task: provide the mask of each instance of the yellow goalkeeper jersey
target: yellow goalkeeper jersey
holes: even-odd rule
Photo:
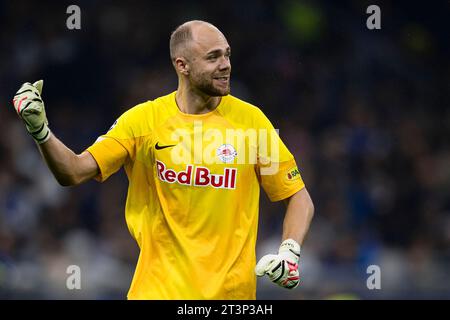
[[[108,132],[87,149],[98,163],[100,174],[94,179],[103,181],[124,166],[129,182],[125,212],[128,229],[140,247],[140,253],[133,279],[128,294],[128,299],[256,299],[256,277],[254,273],[260,189],[260,184],[272,202],[285,199],[303,188],[304,184],[293,157],[279,137],[270,122],[259,108],[230,95],[222,97],[217,109],[205,114],[185,114],[178,109],[174,93],[138,105],[122,114]]]

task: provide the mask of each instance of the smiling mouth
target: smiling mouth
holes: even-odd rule
[[[225,76],[227,77],[216,77],[213,79],[218,80],[223,82],[227,82],[229,80],[229,76]]]

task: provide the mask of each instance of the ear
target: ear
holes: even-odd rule
[[[176,70],[180,73],[187,76],[189,73],[190,66],[187,60],[183,57],[179,57],[177,58],[176,58],[174,63],[175,65]]]

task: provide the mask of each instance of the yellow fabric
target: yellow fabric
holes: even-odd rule
[[[256,278],[253,271],[256,262],[255,251],[258,221],[259,189],[260,184],[273,202],[284,199],[305,187],[293,157],[277,135],[264,152],[260,140],[253,139],[251,134],[238,142],[238,138],[225,140],[229,132],[250,132],[254,129],[273,130],[272,124],[257,107],[229,95],[222,98],[220,103],[214,111],[199,115],[184,114],[177,108],[174,93],[140,104],[124,113],[110,130],[87,149],[97,161],[100,171],[97,181],[103,181],[124,165],[129,182],[126,210],[126,220],[130,232],[140,246],[140,255],[128,295],[128,299],[256,299]],[[275,164],[279,171],[272,174],[264,174],[263,170]],[[238,160],[245,155],[247,161]]]

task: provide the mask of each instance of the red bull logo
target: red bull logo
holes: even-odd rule
[[[210,186],[214,188],[235,189],[237,176],[237,168],[224,168],[223,174],[212,174],[209,168],[205,167],[189,165],[186,166],[186,170],[177,172],[177,171],[167,168],[163,162],[156,160],[157,170],[157,174],[159,179],[164,182],[171,183],[177,183],[183,185],[205,187]]]

